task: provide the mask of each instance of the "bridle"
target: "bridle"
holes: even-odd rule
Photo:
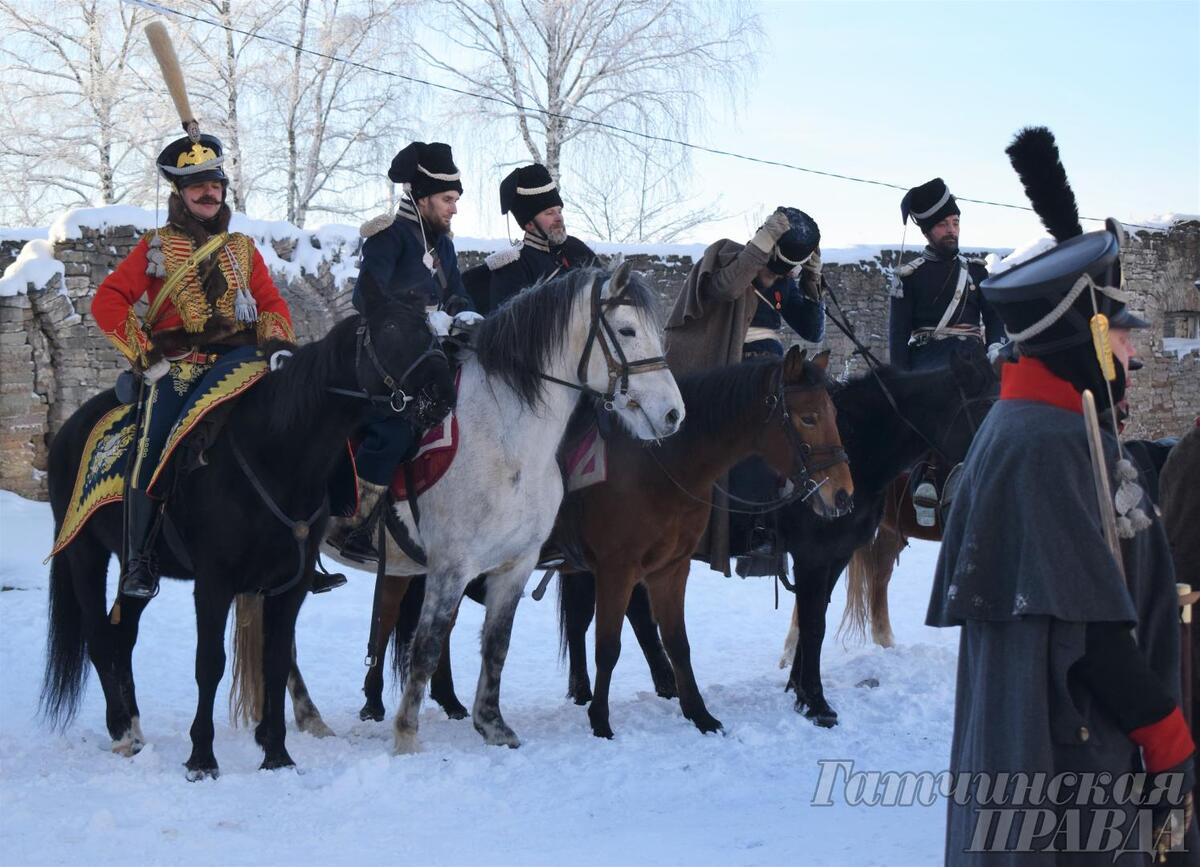
[[[617,306],[636,306],[635,302],[623,294],[617,297],[601,298],[604,283],[593,279],[590,295],[591,316],[588,334],[576,371],[578,381],[574,383],[540,372],[540,378],[574,389],[599,400],[606,411],[612,411],[619,395],[626,406],[637,407],[636,401],[628,398],[629,380],[632,375],[667,369],[668,365],[664,356],[659,356],[631,361],[627,359],[614,331],[604,312]],[[600,392],[587,385],[587,372],[594,346],[599,346],[606,363],[609,379],[606,391]]]
[[[784,385],[781,365],[778,372],[778,383],[764,401],[767,411],[765,422],[769,423],[777,420],[783,427],[792,452],[792,466],[787,477],[793,488],[785,495],[770,501],[751,501],[736,496],[714,482],[713,487],[732,502],[736,502],[749,508],[735,508],[718,505],[711,501],[694,495],[675,479],[662,463],[654,449],[650,448],[648,452],[664,474],[686,496],[713,509],[732,514],[757,515],[765,511],[772,511],[796,501],[805,501],[818,491],[823,484],[815,481],[812,475],[842,463],[848,463],[848,456],[840,445],[823,444],[813,445],[806,442],[792,424],[786,402],[788,393],[826,389],[825,383],[802,385]]]
[[[841,463],[848,463],[848,455],[840,444],[823,443],[814,445],[804,440],[791,421],[787,406],[787,395],[794,393],[827,389],[825,384],[784,385],[781,367],[778,373],[778,384],[771,394],[766,397],[767,415],[765,421],[769,423],[776,420],[781,424],[792,452],[792,466],[787,477],[793,489],[775,500],[763,502],[745,500],[725,490],[719,485],[713,485],[730,500],[752,508],[756,511],[771,511],[798,500],[803,502],[817,492],[824,482],[817,482],[811,477],[816,473],[829,469]],[[741,510],[727,509],[732,512]]]
[[[430,341],[425,351],[416,358],[399,377],[393,377],[380,360],[374,346],[366,319],[362,318],[356,329],[355,374],[359,390],[346,389],[330,386],[327,390],[332,393],[364,400],[376,405],[385,405],[398,415],[404,413],[416,396],[405,391],[409,379],[420,365],[431,359],[439,359],[448,364],[448,360],[436,335],[430,330]],[[363,386],[362,358],[364,354],[388,391],[384,394],[373,394]]]

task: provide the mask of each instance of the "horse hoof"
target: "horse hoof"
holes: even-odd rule
[[[520,741],[516,734],[503,722],[487,725],[475,724],[475,729],[483,738],[487,744],[494,746],[506,746],[516,750],[520,745]]]
[[[265,758],[260,766],[260,770],[270,771],[282,769],[295,769],[295,762],[286,753],[281,756],[270,758]]]
[[[589,685],[577,685],[573,684],[568,687],[567,697],[571,699],[576,705],[583,706],[588,704],[592,701],[593,695]]]
[[[418,736],[415,731],[396,731],[393,750],[394,755],[412,755],[420,752],[420,746]]]
[[[216,780],[219,776],[219,768],[215,765],[208,767],[195,767],[187,766],[185,777],[188,782],[197,782],[208,779]]]
[[[668,700],[673,700],[678,698],[678,694],[673,686],[665,686],[660,688],[656,686],[656,693],[658,697]]]
[[[142,739],[128,736],[112,743],[111,751],[116,754],[126,758],[131,758],[136,755],[144,748],[145,744]]]
[[[469,715],[468,711],[461,703],[455,702],[447,702],[441,705],[441,706],[448,719],[455,720],[459,720],[466,719]]]
[[[592,727],[593,735],[598,738],[611,740],[615,737],[612,729],[607,723],[599,724],[593,723]]]
[[[336,733],[318,716],[314,716],[297,721],[299,730],[312,736],[318,738],[336,737]]]
[[[724,733],[723,724],[714,717],[708,716],[708,718],[693,720],[694,724],[701,733],[708,734],[717,732]]]
[[[838,718],[836,713],[832,711],[815,713],[810,711],[804,715],[817,726],[823,728],[830,728],[835,727],[838,723]]]
[[[385,710],[382,704],[376,704],[369,701],[359,710],[359,717],[361,721],[369,721],[382,722],[385,717]]]

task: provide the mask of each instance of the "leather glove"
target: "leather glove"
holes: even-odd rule
[[[469,333],[473,331],[476,325],[484,319],[482,315],[473,311],[463,311],[454,316],[449,329],[449,335],[452,336]]]
[[[781,208],[777,210],[768,217],[751,240],[750,242],[769,256],[778,240],[790,227],[790,223]]]
[[[807,297],[816,302],[821,302],[823,294],[823,286],[821,276],[821,269],[822,265],[819,247],[812,252],[808,259],[801,267],[801,276],[800,281],[801,287]]]
[[[143,371],[142,375],[146,382],[153,384],[170,372],[170,363],[165,359],[160,359]]]

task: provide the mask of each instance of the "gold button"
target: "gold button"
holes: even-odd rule
[[[1085,726],[1081,726],[1078,731],[1078,736],[1081,743],[1085,743],[1089,740],[1090,734],[1088,728]]]

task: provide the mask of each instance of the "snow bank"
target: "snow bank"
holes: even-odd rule
[[[1159,233],[1168,231],[1178,224],[1190,222],[1200,222],[1200,214],[1172,213],[1166,213],[1135,220],[1130,223],[1122,223],[1128,233],[1150,232]]]
[[[1174,354],[1177,358],[1182,358],[1187,355],[1193,353],[1200,353],[1200,338],[1164,338],[1162,351],[1164,355]]]
[[[160,224],[160,219],[165,221],[165,211],[157,212],[133,206],[119,205],[110,205],[101,207],[81,208],[72,208],[61,215],[49,226],[48,239],[51,243],[82,238],[82,228],[100,230],[131,225],[139,231],[146,231]]]
[[[31,285],[36,290],[45,288],[56,273],[61,279],[65,273],[63,264],[53,257],[53,244],[47,240],[35,239],[27,242],[23,247],[17,257],[4,271],[0,283],[0,296],[12,296],[26,292]]]
[[[989,260],[989,272],[991,276],[1001,273],[1050,249],[1056,245],[1055,239],[1045,236],[1023,247],[1018,248],[993,264]]]

